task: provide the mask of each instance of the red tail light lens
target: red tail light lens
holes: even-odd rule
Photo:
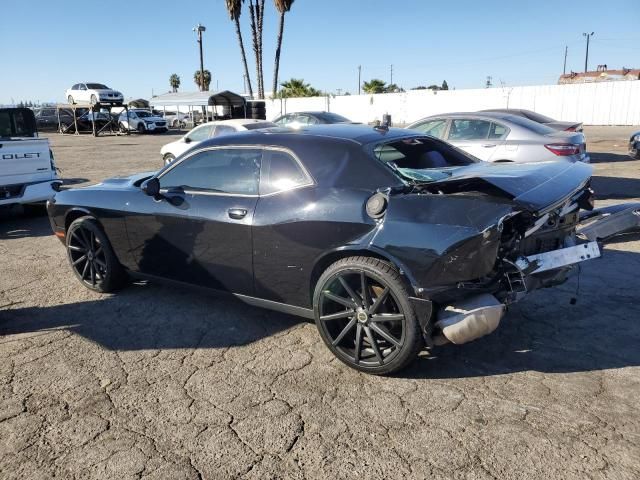
[[[580,153],[581,148],[580,144],[556,143],[552,144],[548,144],[544,146],[555,155],[562,156],[568,156],[581,154]]]
[[[569,127],[565,129],[565,131],[572,132],[578,131],[577,130],[577,128],[572,126],[573,127]]]

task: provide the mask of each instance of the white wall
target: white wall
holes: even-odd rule
[[[472,111],[493,108],[519,108],[530,109],[558,120],[579,121],[589,125],[640,125],[640,81],[618,81],[586,84],[553,85],[441,91],[417,90],[394,94],[361,95],[329,97],[294,98],[279,100],[267,100],[267,118],[271,119],[282,113],[319,110],[335,112],[355,121],[366,123],[381,119],[383,114],[391,114],[394,125],[407,124],[424,117],[440,113]]]

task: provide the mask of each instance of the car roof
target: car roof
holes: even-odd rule
[[[202,142],[216,144],[221,138],[230,141],[235,138],[242,139],[243,143],[260,143],[267,144],[271,142],[263,137],[269,136],[273,141],[284,142],[288,139],[298,139],[302,138],[311,139],[330,139],[355,143],[360,145],[364,145],[378,141],[392,140],[414,136],[417,134],[401,128],[376,128],[371,126],[358,124],[323,124],[305,126],[300,128],[274,127],[218,137]]]
[[[492,111],[486,112],[460,112],[446,113],[428,116],[411,123],[410,125],[430,119],[449,118],[465,118],[488,119],[496,119],[509,120],[518,117],[517,115],[499,111]]]
[[[261,123],[268,122],[267,120],[253,119],[230,119],[226,120],[220,120],[208,122],[206,123],[217,125],[222,125],[241,126],[256,123]]]

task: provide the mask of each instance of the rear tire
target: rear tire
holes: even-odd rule
[[[313,304],[316,325],[325,344],[338,359],[350,367],[370,374],[383,375],[399,371],[412,362],[424,345],[418,320],[409,300],[410,295],[406,285],[399,273],[391,264],[372,257],[349,257],[340,260],[328,267],[318,280],[315,290]]]
[[[73,221],[66,232],[66,242],[68,258],[75,275],[86,288],[102,293],[106,293],[114,291],[125,285],[127,276],[114,253],[107,237],[95,219],[89,216],[84,216]]]
[[[172,154],[168,153],[164,155],[163,158],[165,165],[166,165],[170,163],[175,160],[175,156]]]

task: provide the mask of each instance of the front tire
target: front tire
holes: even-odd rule
[[[137,128],[138,133],[143,134],[146,132],[146,128],[143,122],[139,122],[141,123],[138,123]]]
[[[173,154],[169,153],[168,153],[163,156],[164,164],[167,165],[173,161],[175,160],[175,156]]]
[[[324,342],[338,359],[350,367],[371,374],[382,375],[399,371],[413,361],[424,345],[418,321],[409,300],[409,292],[398,271],[389,263],[370,257],[349,257],[335,262],[320,276],[315,289],[313,306],[316,325]]]
[[[90,100],[91,105],[96,105],[98,102],[97,97],[95,95],[91,95]]]
[[[71,223],[66,234],[66,244],[69,261],[76,276],[84,286],[94,291],[105,293],[114,291],[122,287],[126,280],[126,274],[114,253],[107,237],[93,217],[85,216],[77,219]]]
[[[75,103],[73,98],[70,94],[68,97],[68,103],[73,105]]]

